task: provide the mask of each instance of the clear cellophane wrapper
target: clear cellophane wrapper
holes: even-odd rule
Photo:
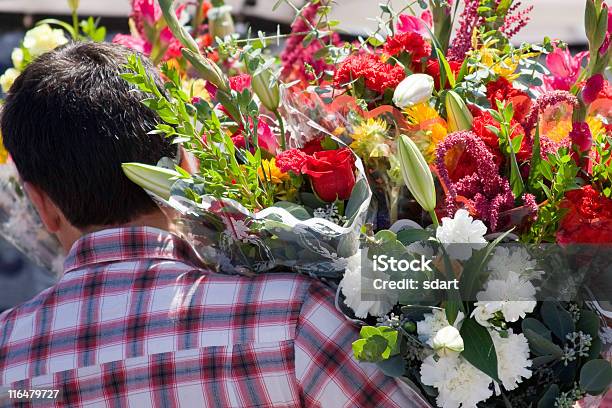
[[[52,275],[56,277],[60,275],[63,269],[64,253],[57,239],[46,231],[33,207],[21,186],[16,168],[12,162],[0,164],[0,236],[18,249],[28,258],[36,264],[42,267]]]
[[[346,204],[344,216],[340,222],[318,217],[299,204],[281,203],[255,213],[233,200],[204,195],[198,204],[182,194],[188,188],[198,192],[198,186],[180,180],[175,183],[169,201],[153,196],[165,213],[176,222],[177,232],[190,242],[205,263],[224,273],[249,275],[268,272],[297,272],[332,281],[341,278],[346,266],[346,259],[358,252],[361,231],[371,199],[371,193],[361,161],[356,156],[356,183],[351,197]],[[316,136],[329,136],[342,145],[327,129],[319,125],[292,105],[285,93],[285,117],[290,135],[287,141],[288,147],[300,147]]]

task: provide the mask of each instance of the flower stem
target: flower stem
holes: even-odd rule
[[[431,216],[434,228],[436,228],[436,230],[439,226],[439,221],[437,216],[435,212],[435,210],[430,210],[432,211],[429,211],[430,216]]]
[[[283,119],[278,110],[277,108],[275,111],[274,109],[274,114],[278,122],[278,124],[280,128],[280,140],[281,148],[284,152],[286,149],[285,126]]]

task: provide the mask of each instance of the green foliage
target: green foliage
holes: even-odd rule
[[[579,188],[581,180],[577,177],[580,170],[572,158],[571,154],[567,148],[561,148],[556,153],[548,155],[548,159],[539,161],[536,175],[532,179],[530,185],[534,186],[530,193],[534,194],[539,202],[545,201],[544,205],[540,207],[537,220],[532,225],[529,231],[520,238],[525,242],[530,242],[538,244],[544,242],[555,242],[555,236],[560,222],[565,214],[564,210],[560,206],[567,192]]]
[[[601,359],[596,359],[588,362],[583,366],[580,375],[580,386],[582,390],[592,395],[597,395],[601,394],[607,390],[612,382],[612,367],[609,361]]]
[[[513,104],[507,104],[498,100],[496,110],[490,110],[491,116],[499,123],[499,128],[493,126],[488,128],[498,136],[500,145],[500,150],[509,157],[509,179],[513,194],[517,199],[522,196],[525,188],[516,157],[516,155],[520,150],[523,137],[519,136],[512,138],[514,130],[512,126],[512,121],[514,114]]]
[[[168,97],[157,86],[154,80],[147,75],[138,56],[131,56],[126,71],[121,77],[151,96],[142,102],[158,114],[163,121],[152,133],[160,134],[173,139],[173,143],[180,144],[195,155],[200,160],[200,174],[194,177],[195,183],[201,185],[205,193],[218,197],[222,197],[236,200],[251,210],[269,207],[274,203],[274,186],[268,181],[263,170],[264,180],[258,174],[258,169],[262,168],[262,159],[261,150],[257,149],[252,153],[247,150],[237,151],[231,138],[223,129],[223,125],[232,126],[227,123],[222,124],[213,109],[205,102],[192,104],[191,97],[182,87],[181,79],[177,71],[166,66],[162,67],[162,72],[168,79],[164,87]],[[246,90],[241,94],[235,94],[229,101],[241,114],[252,113],[252,95]],[[246,144],[257,145],[257,140],[249,126]],[[206,134],[206,143],[202,138]],[[255,121],[253,128],[258,127]]]
[[[388,359],[392,356],[398,354],[398,331],[389,327],[381,326],[382,327],[364,326],[360,332],[360,339],[356,340],[352,345],[353,351],[356,358],[361,361],[372,362],[377,362]]]
[[[595,151],[592,164],[592,183],[604,196],[609,198],[612,197],[612,149],[609,148],[612,146],[612,138],[604,132],[602,132],[593,136],[593,147]]]
[[[495,348],[491,336],[486,328],[482,326],[473,319],[466,319],[462,324],[460,333],[465,342],[465,346],[464,350],[461,354],[464,358],[474,366],[498,382],[500,381],[498,375],[498,363]]]

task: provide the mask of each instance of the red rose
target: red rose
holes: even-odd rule
[[[608,243],[612,242],[612,200],[603,196],[590,185],[586,185],[580,189],[571,191],[566,193],[566,197],[561,207],[568,211],[561,222],[560,227],[556,234],[557,242],[561,244],[580,243]]]
[[[354,171],[355,171],[355,159],[351,150],[347,148],[343,148],[338,150],[331,150],[316,152],[306,160],[301,172],[309,176],[315,193],[324,201],[329,202],[333,202],[338,199],[345,200],[349,198],[356,182]]]
[[[532,103],[531,99],[528,94],[520,90],[514,88],[510,82],[501,76],[500,78],[487,84],[487,97],[493,109],[497,109],[496,101],[508,102],[513,104],[514,114],[514,119],[521,122],[530,111]]]

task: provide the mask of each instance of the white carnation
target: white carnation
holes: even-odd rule
[[[440,357],[437,362],[432,354],[424,360],[420,370],[422,383],[436,388],[439,394],[436,400],[438,406],[442,408],[471,408],[476,407],[477,403],[484,401],[492,396],[493,392],[489,387],[492,381],[490,377],[475,367],[458,355],[452,355]]]
[[[488,268],[490,272],[490,279],[504,280],[509,271],[517,272],[522,279],[534,281],[541,278],[544,272],[540,270],[534,270],[537,266],[537,262],[533,259],[525,248],[517,246],[510,247],[501,246],[497,247],[488,264]]]
[[[442,220],[442,225],[437,228],[436,232],[436,236],[439,241],[444,244],[447,251],[450,257],[459,260],[466,260],[470,258],[472,254],[472,250],[477,250],[483,248],[487,243],[484,236],[488,230],[482,221],[473,219],[465,209],[458,210],[453,218],[444,217]]]
[[[23,45],[29,52],[32,58],[35,58],[62,45],[68,43],[68,40],[65,36],[63,30],[50,28],[52,27],[47,24],[42,24],[28,31],[25,36],[23,41]]]
[[[358,253],[348,258],[346,269],[342,280],[340,284],[341,291],[345,298],[344,303],[354,311],[356,317],[365,318],[369,314],[375,316],[383,316],[389,312],[398,301],[398,296],[396,292],[389,290],[377,295],[377,300],[362,300],[361,285],[365,282],[369,287],[373,287],[373,280],[376,278],[388,279],[387,275],[381,272],[369,272],[377,276],[372,276],[362,277],[362,254]]]
[[[433,347],[433,339],[440,330],[450,325],[448,321],[444,310],[434,309],[432,313],[425,315],[425,319],[417,322],[417,332],[420,341],[427,344],[431,347]],[[459,312],[453,326],[457,328],[459,327],[465,316],[462,312]]]
[[[509,391],[516,389],[523,379],[529,379],[533,372],[529,369],[533,363],[529,359],[529,345],[526,337],[522,334],[514,334],[512,330],[508,330],[508,338],[501,337],[496,331],[491,331],[491,335],[495,347],[498,363],[498,375],[505,389]],[[496,384],[497,393],[500,385]]]
[[[508,322],[515,322],[524,317],[533,311],[536,305],[535,297],[536,289],[530,281],[522,279],[517,273],[511,271],[506,274],[506,279],[502,280],[490,280],[486,283],[484,291],[481,291],[476,295],[478,302],[474,303],[476,308],[472,314],[480,324],[483,318],[488,315],[492,316],[497,312],[501,312],[504,318]],[[481,308],[485,308],[484,312]]]

